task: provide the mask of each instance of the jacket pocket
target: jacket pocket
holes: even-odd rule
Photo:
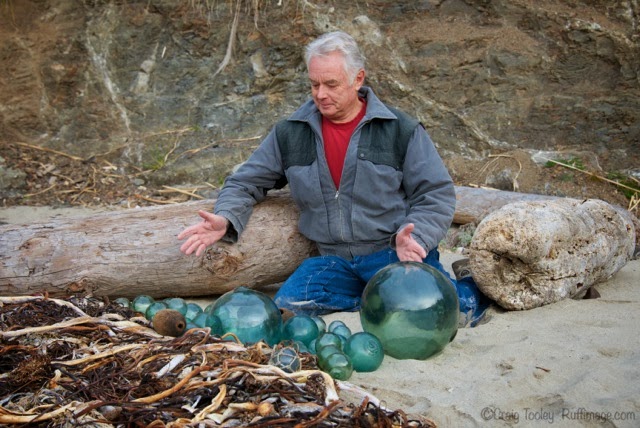
[[[353,193],[352,219],[354,239],[362,241],[377,241],[388,238],[402,224],[407,212],[406,199],[402,184],[403,172],[387,165],[374,163],[367,160],[359,160],[357,173]]]

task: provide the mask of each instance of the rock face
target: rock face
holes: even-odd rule
[[[469,248],[470,264],[474,279],[483,292],[505,309],[517,310],[530,309],[561,300],[584,295],[591,285],[609,278],[624,266],[633,256],[635,245],[635,231],[631,218],[627,213],[599,200],[554,199],[549,201],[519,202],[506,205],[490,214],[479,224]]]
[[[640,136],[640,45],[638,34],[638,5],[636,1],[432,0],[409,2],[388,1],[360,2],[227,2],[154,0],[114,2],[59,0],[20,0],[0,3],[0,67],[4,70],[0,85],[0,140],[11,142],[20,141],[84,157],[108,153],[113,164],[158,171],[147,179],[166,184],[221,180],[232,165],[241,162],[277,120],[290,114],[309,95],[301,47],[321,33],[342,28],[357,37],[368,59],[368,82],[384,100],[415,115],[427,126],[442,155],[462,154],[469,157],[516,147],[537,150],[583,149],[598,152],[604,169],[619,171],[637,167]]]

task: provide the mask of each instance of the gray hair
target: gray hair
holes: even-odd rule
[[[308,68],[310,62],[313,57],[325,56],[334,52],[340,52],[343,56],[345,60],[345,70],[352,83],[360,69],[364,69],[365,57],[361,52],[355,40],[351,36],[344,32],[336,31],[335,32],[325,33],[307,45],[305,53],[305,62]]]

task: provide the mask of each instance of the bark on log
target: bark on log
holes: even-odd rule
[[[488,296],[505,309],[516,310],[529,309],[558,301],[562,299],[583,296],[591,285],[609,278],[625,265],[634,256],[636,231],[630,218],[611,205],[599,200],[554,199],[556,200],[512,203],[490,214],[477,227],[469,249],[470,267],[478,287]]]
[[[211,210],[214,200],[109,212],[89,216],[55,220],[49,223],[5,226],[1,228],[0,259],[0,295],[23,295],[45,292],[54,297],[80,293],[91,293],[97,296],[128,297],[147,294],[157,298],[171,296],[205,296],[221,294],[242,285],[252,288],[258,288],[283,281],[297,267],[300,262],[314,253],[316,247],[297,232],[298,213],[287,194],[274,193],[263,203],[256,206],[252,218],[239,242],[235,245],[220,243],[210,248],[202,257],[184,256],[179,250],[180,242],[176,237],[181,230],[198,221],[197,209]]]

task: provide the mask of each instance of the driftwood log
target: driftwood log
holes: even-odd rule
[[[201,257],[185,256],[179,252],[180,242],[175,238],[181,230],[199,220],[197,209],[211,210],[216,201],[202,201],[171,205],[114,211],[88,216],[61,219],[39,224],[12,225],[0,227],[0,295],[27,295],[45,292],[52,296],[65,296],[75,293],[90,293],[97,296],[128,297],[145,294],[155,297],[180,296],[189,297],[218,295],[242,285],[252,288],[260,288],[281,282],[306,258],[315,253],[315,246],[297,232],[298,214],[288,194],[282,191],[272,193],[266,201],[256,206],[246,231],[236,245],[220,243],[211,248]],[[553,197],[464,187],[456,187],[458,199],[454,220],[456,224],[478,223],[487,215],[505,205],[517,201],[545,200]]]
[[[478,287],[488,296],[505,309],[516,310],[530,309],[568,298],[580,297],[595,283],[608,279],[625,265],[633,256],[635,248],[635,229],[630,217],[606,202],[597,200],[555,199],[546,201],[522,202],[508,204],[490,214],[478,225],[469,248],[470,267]]]
[[[0,295],[23,295],[45,292],[52,296],[63,296],[75,293],[90,293],[97,296],[130,297],[145,294],[155,297],[180,296],[207,296],[221,294],[242,285],[253,289],[283,281],[301,261],[315,252],[315,246],[297,232],[298,213],[287,194],[275,193],[256,207],[251,220],[239,242],[235,245],[221,243],[209,248],[202,257],[184,256],[179,250],[178,232],[200,220],[196,213],[199,209],[212,210],[213,200],[106,212],[88,216],[62,219],[40,224],[3,226],[0,230],[2,238],[0,245]]]

